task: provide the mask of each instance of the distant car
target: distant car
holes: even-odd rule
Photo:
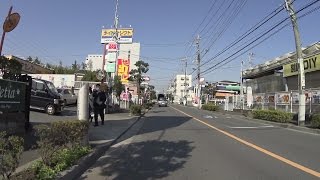
[[[63,99],[65,104],[68,105],[72,104],[76,104],[77,102],[78,97],[77,96],[72,90],[73,89],[65,88],[58,88],[57,90],[60,95],[61,95],[61,99]]]
[[[159,107],[163,107],[161,106],[167,107],[168,105],[168,103],[166,99],[164,98],[160,98],[159,97],[158,102]]]

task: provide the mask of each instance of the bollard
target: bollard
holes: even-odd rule
[[[77,112],[78,120],[87,121],[88,121],[89,117],[89,101],[88,97],[89,93],[89,87],[87,83],[80,88],[78,95],[77,106]]]

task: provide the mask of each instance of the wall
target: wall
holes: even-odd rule
[[[252,87],[252,92],[255,93],[264,93],[271,92],[284,91],[285,89],[285,87],[284,78],[283,78],[281,73],[279,74],[273,74],[257,78],[248,80],[245,82],[245,86],[250,87]]]
[[[56,88],[61,87],[74,87],[75,85],[75,79],[76,75],[74,74],[30,74],[30,76],[32,76],[34,78],[46,80],[52,82],[55,86]]]

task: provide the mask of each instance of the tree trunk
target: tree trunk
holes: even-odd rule
[[[137,88],[138,100],[138,104],[141,104],[139,103],[140,97],[140,81],[138,80],[137,84]]]

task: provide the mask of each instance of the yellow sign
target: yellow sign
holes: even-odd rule
[[[316,71],[320,70],[320,54],[318,54],[304,59],[304,61],[303,61],[305,73]],[[292,63],[284,65],[283,66],[283,77],[287,77],[291,76],[298,75],[299,71],[299,63]]]
[[[129,82],[129,78],[130,64],[130,60],[126,60],[120,59],[118,61],[118,76],[122,77],[121,78],[122,83],[126,84],[127,83]]]
[[[131,28],[128,28],[124,29],[118,29],[119,36],[122,37],[132,37],[133,35],[133,29]],[[114,29],[103,29],[102,32],[101,36],[104,37],[113,37],[113,36],[116,32],[116,30]]]

